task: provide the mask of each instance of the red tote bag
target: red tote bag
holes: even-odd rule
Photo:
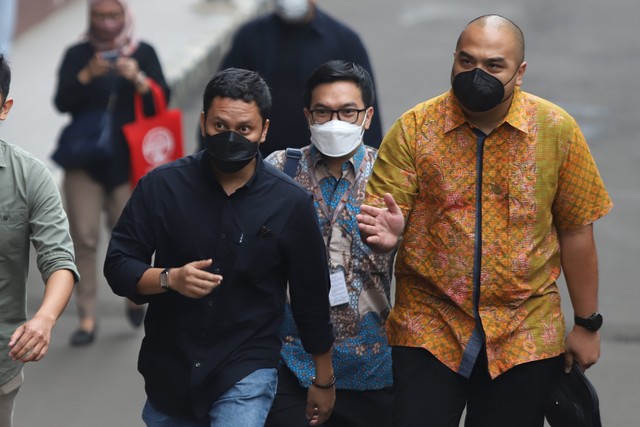
[[[134,99],[135,121],[124,125],[122,129],[128,144],[130,152],[131,166],[130,180],[132,189],[136,185],[139,179],[152,169],[158,166],[180,158],[184,155],[182,132],[182,112],[177,109],[168,110],[164,93],[159,85],[148,78],[149,85],[153,95],[156,115],[152,116],[144,116],[141,94],[136,93]]]

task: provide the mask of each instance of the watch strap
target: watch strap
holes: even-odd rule
[[[601,314],[595,311],[592,315],[587,318],[583,318],[576,315],[574,315],[574,323],[579,326],[583,327],[591,331],[597,331],[601,328],[603,320]]]

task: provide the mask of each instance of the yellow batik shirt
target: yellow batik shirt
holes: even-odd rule
[[[575,120],[563,110],[549,102],[517,89],[505,120],[484,141],[482,184],[482,241],[479,314],[484,332],[490,375],[495,377],[518,364],[555,356],[563,352],[565,328],[556,280],[561,272],[559,243],[556,229],[578,229],[607,214],[612,205],[585,140]],[[453,371],[459,370],[465,348],[475,328],[473,297],[473,275],[476,198],[476,136],[450,91],[407,111],[392,127],[382,143],[367,189],[366,203],[383,207],[382,196],[387,192],[392,194],[405,215],[406,225],[396,262],[396,300],[387,324],[390,345],[426,348]]]

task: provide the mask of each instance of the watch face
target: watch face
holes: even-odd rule
[[[599,330],[602,325],[603,321],[602,315],[600,313],[596,313],[590,317],[589,320],[591,321],[592,325],[591,324],[591,329],[595,331]]]
[[[168,289],[168,272],[169,271],[165,270],[161,272],[160,277],[160,284],[162,288]]]

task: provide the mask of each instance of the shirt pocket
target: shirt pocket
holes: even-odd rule
[[[0,244],[3,253],[12,253],[22,251],[29,243],[29,232],[28,211],[25,209],[5,209],[0,211],[0,232],[1,240]]]
[[[274,276],[278,271],[282,269],[282,261],[276,238],[269,236],[262,237],[255,236],[251,238],[245,238],[242,243],[237,243],[234,248],[233,269],[236,277],[241,281],[251,285],[260,287],[262,282]]]

